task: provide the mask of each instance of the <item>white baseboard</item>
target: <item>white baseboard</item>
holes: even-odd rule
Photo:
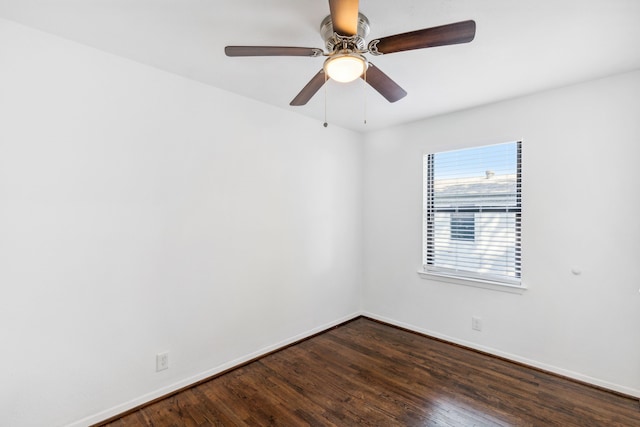
[[[640,390],[609,382],[572,371],[520,356],[452,337],[402,322],[381,316],[368,312],[362,312],[363,316],[423,334],[446,341],[467,347],[530,366],[573,379],[631,396],[640,398]]]
[[[68,425],[68,427],[84,427],[98,423],[128,411],[151,401],[208,378],[257,358],[323,331],[358,317],[363,313],[356,312],[317,327],[305,332],[289,338],[218,366],[169,385],[153,391],[93,415],[84,418]]]

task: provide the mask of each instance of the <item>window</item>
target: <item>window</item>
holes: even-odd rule
[[[425,272],[461,278],[477,279],[511,285],[520,285],[521,266],[521,141],[424,155],[424,193],[423,268]]]
[[[456,212],[450,214],[450,226],[451,238],[455,240],[475,240],[475,214],[468,212]]]

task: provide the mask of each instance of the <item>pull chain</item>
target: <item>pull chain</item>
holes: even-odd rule
[[[367,68],[369,67],[366,67],[364,73],[364,83],[363,87],[364,93],[364,123],[366,126],[367,122]]]
[[[327,72],[325,72],[324,97],[324,121],[323,126],[326,128],[328,126],[327,117],[327,85],[328,77],[326,73]]]

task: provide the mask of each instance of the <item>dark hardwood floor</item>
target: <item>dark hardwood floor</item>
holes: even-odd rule
[[[637,399],[628,398],[571,381],[363,318],[359,318],[139,410],[105,425],[112,426],[240,426],[244,425],[317,426],[572,426],[640,426],[640,405]]]

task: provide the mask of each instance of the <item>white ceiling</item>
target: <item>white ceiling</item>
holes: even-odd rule
[[[360,131],[368,131],[534,92],[640,68],[640,0],[360,0],[360,9],[371,21],[370,39],[470,19],[477,22],[476,38],[471,43],[391,54],[373,59],[374,63],[408,92],[407,97],[392,105],[361,81],[345,84],[331,82],[326,86],[327,122]],[[323,58],[278,57],[254,58],[228,58],[223,53],[224,45],[267,45],[324,47],[318,31],[321,20],[329,13],[328,1],[322,0],[0,0],[1,17],[282,108],[291,110],[324,122],[325,90],[321,89],[305,107],[290,107],[289,102],[322,66]],[[367,125],[362,124],[366,110]]]

